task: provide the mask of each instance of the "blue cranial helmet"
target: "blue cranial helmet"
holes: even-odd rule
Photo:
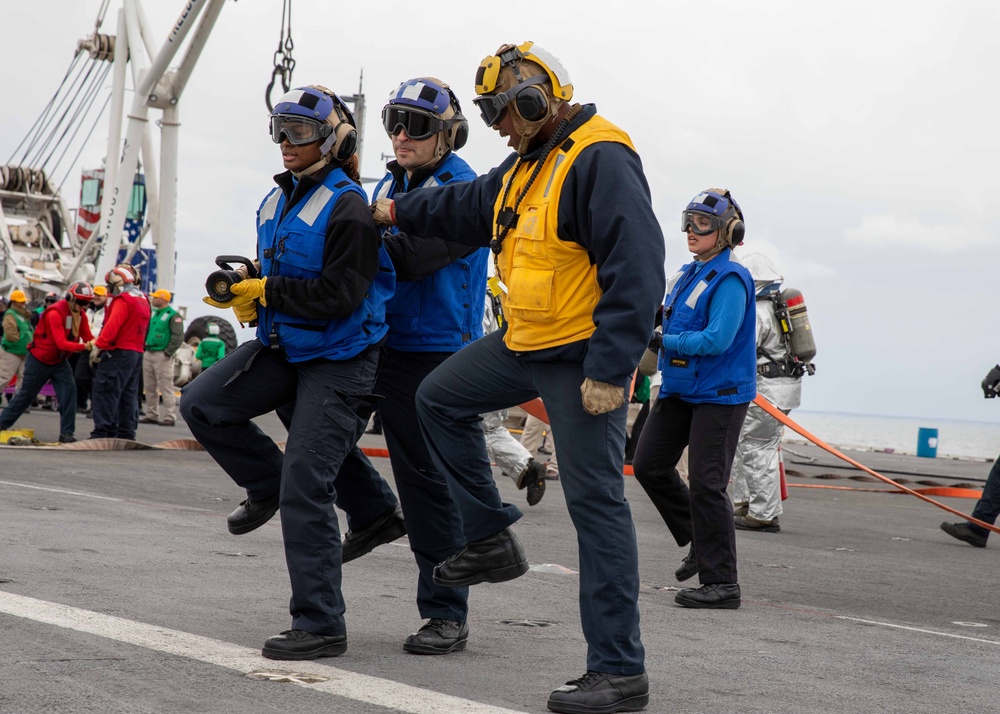
[[[387,133],[395,137],[404,129],[408,137],[420,141],[443,132],[447,149],[462,149],[468,138],[468,122],[462,114],[458,99],[447,84],[435,78],[425,77],[403,81],[390,95],[388,102],[382,110],[383,125]]]
[[[731,248],[743,242],[745,231],[742,211],[727,189],[712,188],[704,190],[692,199],[682,213],[681,228],[682,232],[687,232],[689,228],[695,235],[707,235],[718,229],[722,229],[720,235]],[[710,227],[701,231],[692,219],[696,214],[710,218]]]
[[[331,151],[336,160],[343,161],[356,151],[357,139],[355,119],[345,103],[336,94],[317,85],[295,88],[284,95],[275,103],[270,120],[271,139],[278,144],[285,138],[294,145],[302,145],[325,139],[320,149],[324,155]]]

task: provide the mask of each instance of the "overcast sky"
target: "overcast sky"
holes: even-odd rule
[[[991,0],[791,2],[675,2],[511,1],[492,4],[396,0],[340,5],[320,0],[293,0],[294,85],[321,83],[344,95],[356,93],[362,69],[368,106],[362,173],[381,177],[391,145],[380,128],[379,113],[389,91],[406,78],[431,75],[451,83],[471,120],[471,139],[461,154],[481,174],[500,162],[510,150],[480,121],[472,104],[474,75],[480,60],[505,42],[534,41],[561,59],[574,82],[577,102],[596,103],[599,112],[628,132],[642,158],[664,234],[669,272],[690,259],[679,226],[679,212],[703,187],[727,186],[746,212],[745,252],[764,252],[805,296],[818,348],[816,375],[805,380],[803,409],[1000,422],[1000,400],[984,400],[978,383],[1000,357],[997,302],[1000,279],[1000,160],[998,72],[1000,65],[1000,6]],[[200,302],[215,254],[254,253],[254,211],[281,167],[278,150],[268,137],[264,95],[280,30],[280,0],[228,1],[181,100],[176,300],[192,317],[213,311]],[[1,71],[4,106],[0,116],[0,161],[5,162],[60,83],[79,39],[92,31],[100,0],[34,0],[3,5],[6,62]],[[146,1],[158,46],[186,3],[175,0]],[[102,122],[81,161],[88,167],[101,166],[106,130]],[[113,33],[120,0],[111,0],[103,31]],[[70,208],[77,206],[75,177],[65,184]]]

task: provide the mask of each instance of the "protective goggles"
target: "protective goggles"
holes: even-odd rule
[[[502,93],[482,95],[472,101],[480,111],[482,118],[487,125],[491,127],[497,124],[503,117],[507,106],[521,91],[527,87],[544,83],[549,79],[546,74],[540,74],[529,78]]]
[[[270,122],[271,137],[274,143],[281,143],[283,135],[292,145],[303,145],[312,143],[328,137],[332,131],[332,127],[327,122],[318,122],[314,120],[302,117],[287,115],[272,115]]]
[[[385,105],[382,111],[382,122],[386,132],[392,136],[397,136],[401,130],[405,130],[409,139],[420,140],[426,139],[448,129],[451,125],[451,121],[441,119],[424,111],[398,105]]]
[[[683,211],[681,221],[681,231],[686,233],[689,229],[695,235],[700,236],[704,236],[708,235],[722,227],[722,219],[701,212],[691,211]],[[699,227],[695,217],[709,221],[709,227],[704,229]]]

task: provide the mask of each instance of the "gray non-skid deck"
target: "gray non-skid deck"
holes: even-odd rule
[[[264,639],[288,627],[288,588],[278,519],[241,538],[227,534],[224,518],[244,496],[203,451],[69,451],[0,448],[0,712],[15,714],[97,712],[488,712],[502,709],[542,713],[548,691],[585,669],[585,647],[578,619],[576,542],[558,482],[550,482],[542,503],[530,509],[508,479],[497,481],[505,499],[520,504],[526,515],[515,527],[534,569],[513,582],[472,588],[469,650],[440,658],[405,655],[399,645],[420,624],[413,600],[416,570],[404,538],[344,567],[343,585],[348,605],[349,650],[345,656],[309,664],[273,663],[255,656]],[[932,712],[993,711],[997,706],[996,672],[1000,670],[1000,596],[996,587],[1000,541],[978,550],[943,535],[937,524],[953,517],[911,496],[872,492],[889,488],[880,483],[854,480],[833,457],[805,444],[785,444],[790,490],[779,534],[738,532],[743,607],[735,611],[692,611],[675,606],[673,571],[682,556],[635,480],[626,476],[640,547],[642,628],[653,697],[648,712]],[[982,483],[990,463],[861,452],[851,456],[916,488],[922,480],[947,485]],[[314,673],[323,680],[313,684],[260,681],[245,676],[256,669]],[[141,425],[138,440],[151,444],[191,436],[180,423],[175,428]],[[35,410],[18,425],[34,427],[42,439],[55,436],[57,415]],[[967,512],[974,501],[945,497],[942,502]],[[282,438],[276,418],[261,420],[267,432]],[[365,435],[363,446],[384,447],[380,437]],[[378,468],[391,479],[388,460],[373,459]],[[91,422],[80,417],[77,430],[84,434]]]

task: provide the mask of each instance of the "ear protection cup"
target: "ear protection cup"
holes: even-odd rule
[[[448,94],[451,105],[454,111],[454,115],[451,119],[452,123],[447,138],[448,147],[452,150],[460,150],[467,143],[469,136],[469,127],[467,119],[464,117],[459,101],[457,97],[449,86],[442,83],[442,87]]]
[[[467,119],[462,115],[460,111],[456,111],[456,113],[452,119],[453,122],[449,131],[448,140],[451,150],[460,150],[467,143],[469,136],[469,125]]]
[[[544,118],[548,111],[548,95],[536,86],[526,86],[516,94],[514,101],[515,108],[519,115],[526,121],[531,122],[538,121]]]
[[[743,242],[745,234],[745,226],[743,222],[737,218],[735,218],[728,223],[726,230],[730,246],[735,247]]]
[[[735,247],[744,241],[745,233],[745,225],[743,221],[742,211],[731,195],[728,190],[724,190],[722,194],[730,203],[734,210],[734,214],[725,225],[725,235],[731,247]]]
[[[358,141],[356,129],[346,121],[342,121],[334,130],[335,141],[332,148],[335,159],[339,162],[345,161],[351,157],[356,152]]]
[[[334,128],[333,132],[320,147],[321,153],[325,155],[332,151],[333,158],[339,162],[343,162],[350,158],[356,151],[358,143],[357,131],[354,126],[353,116],[339,98],[331,94],[334,101],[333,112],[340,121]]]

